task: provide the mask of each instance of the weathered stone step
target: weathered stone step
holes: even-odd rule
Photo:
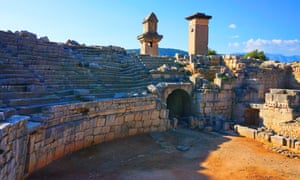
[[[29,78],[27,79],[31,78],[35,78],[34,75],[28,72],[29,73],[25,73],[21,74],[17,73],[7,74],[9,73],[3,74],[1,72],[0,76],[0,80],[3,79],[11,79],[18,78],[16,79],[21,78]]]
[[[56,71],[54,75],[53,71],[47,71],[39,69],[32,70],[34,74],[41,76],[44,78],[47,78],[49,75],[50,79],[52,76],[56,76],[58,77],[72,75],[76,75],[78,74],[74,71],[75,69],[70,68],[69,70],[63,69],[65,70]]]
[[[18,114],[23,115],[28,115],[33,114],[42,113],[44,108],[56,105],[68,104],[80,102],[81,101],[75,100],[71,101],[68,101],[52,103],[41,104],[25,106],[20,106],[16,107]]]
[[[31,98],[44,96],[48,93],[31,92],[0,92],[0,98],[3,99],[12,99],[12,98],[16,99],[27,98]]]
[[[40,82],[40,80],[36,78],[8,78],[4,79],[0,79],[0,84],[3,85],[17,85],[32,84],[39,84]]]
[[[0,92],[26,92],[27,90],[27,85],[8,85],[0,84]]]
[[[40,104],[51,103],[59,101],[60,99],[59,97],[52,95],[50,96],[43,97],[37,98],[39,97],[33,98],[29,98],[13,99],[9,99],[8,101],[8,105],[11,106],[20,106],[31,105]]]

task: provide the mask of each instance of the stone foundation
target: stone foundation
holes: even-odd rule
[[[257,129],[250,128],[245,126],[237,125],[235,125],[234,128],[235,132],[236,132],[241,136],[243,136],[249,138],[254,139],[261,142],[266,143],[271,143],[273,146],[278,147],[285,149],[288,149],[297,153],[300,153],[300,143],[299,139],[297,139],[290,137],[279,135],[274,133],[267,130]]]
[[[300,95],[300,90],[275,89],[271,89],[270,92],[266,94],[265,102],[263,106],[260,107],[260,113],[259,115],[262,120],[265,127],[273,129],[277,133],[287,136],[294,137],[300,137],[299,123],[295,120],[299,115],[299,109],[300,103],[299,99]],[[296,123],[291,123],[294,121]]]

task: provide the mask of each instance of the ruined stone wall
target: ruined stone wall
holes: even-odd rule
[[[240,123],[243,123],[245,119],[245,111],[249,105],[249,104],[254,103],[260,103],[264,102],[266,93],[269,92],[270,88],[285,88],[286,84],[285,77],[286,79],[286,72],[284,69],[276,68],[275,69],[271,68],[268,69],[264,68],[252,67],[248,67],[238,72],[237,76],[234,82],[232,90],[234,94],[233,99],[233,119]]]
[[[261,69],[253,70],[248,72],[248,79],[252,79],[255,80],[257,85],[259,85],[258,90],[258,97],[260,101],[264,100],[264,97],[265,93],[269,92],[270,88],[286,88],[286,86],[288,86],[286,79],[286,71],[283,69],[277,68],[279,69],[273,69],[269,68],[271,69]]]
[[[222,91],[217,91],[205,90],[202,92],[196,92],[194,95],[194,112],[199,115],[201,115],[205,117],[208,117],[212,115],[216,115],[221,116],[226,119],[230,119],[231,118],[232,108],[232,94],[231,90],[225,89],[220,90]]]
[[[107,141],[142,133],[158,131],[164,131],[168,126],[168,112],[156,97],[148,96],[150,97],[128,98],[90,102],[86,102],[49,107],[40,118],[39,122],[29,122],[37,125],[31,126],[27,123],[28,117],[21,119],[25,116],[13,116],[14,119],[0,122],[0,175],[1,179],[20,179],[38,169],[67,154],[92,145]]]
[[[287,107],[285,108],[272,107],[268,106],[264,106],[261,110],[260,108],[260,118],[262,118],[263,124],[265,126],[269,128],[271,128],[278,132],[280,128],[282,122],[286,122],[287,121],[292,120],[295,118],[293,113],[293,109]]]
[[[46,165],[56,159],[61,157],[66,154],[86,147],[106,141],[142,133],[157,131],[162,131],[166,130],[167,120],[167,110],[162,108],[158,101],[153,97],[146,97],[144,98],[134,98],[91,102],[57,106],[52,107],[48,109],[49,116],[42,123],[42,127],[29,136],[29,147],[27,156],[28,160],[27,168],[27,172],[30,173]]]
[[[256,59],[243,59],[238,56],[233,56],[227,55],[223,57],[226,67],[230,69],[232,74],[236,76],[236,77],[242,74],[244,80],[237,82],[236,86],[248,86],[254,88],[258,90],[258,99],[263,102],[264,99],[264,94],[268,92],[270,88],[285,88],[289,86],[289,81],[287,80],[288,76],[288,72],[284,65],[280,64],[275,64],[269,63]]]
[[[274,131],[278,133],[280,132],[286,134],[288,134],[287,130],[289,130],[291,134],[292,136],[294,130],[298,135],[299,130],[297,130],[298,125],[293,127],[294,123],[289,124],[288,122],[295,119],[299,116],[299,105],[300,91],[298,90],[275,89],[271,89],[270,93],[266,93],[265,103],[260,109],[260,117],[263,121],[263,125],[274,130]],[[291,129],[295,128],[295,130]]]
[[[226,66],[228,68],[232,71],[235,71],[240,70],[245,68],[245,64],[241,62],[241,58],[238,56],[225,55],[224,57],[223,55],[223,59]]]
[[[25,157],[27,151],[28,137],[26,124],[29,117],[27,116],[19,116],[15,115],[10,118],[4,121],[0,121],[0,179],[20,179],[24,176],[24,172],[26,161],[26,155]]]
[[[234,130],[241,136],[242,136],[253,139],[265,143],[271,143],[273,147],[274,146],[278,148],[278,146],[280,151],[276,151],[283,154],[282,152],[287,150],[288,149],[295,152],[300,152],[300,141],[293,136],[289,136],[268,131],[268,130],[263,128],[255,129],[244,126],[238,125],[234,125]],[[293,156],[286,154],[288,158],[289,157],[293,157]]]
[[[206,79],[212,82],[213,82],[214,79],[216,75],[216,73],[219,73],[222,67],[223,63],[223,61],[221,57],[216,55],[212,56],[197,55],[195,56],[191,56],[191,61],[194,67],[194,72],[200,75]]]
[[[298,122],[293,121],[295,122],[288,122],[280,123],[278,131],[278,135],[279,134],[289,137],[295,138],[299,138],[300,136],[300,124],[299,120]]]

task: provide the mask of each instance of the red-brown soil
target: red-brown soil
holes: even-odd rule
[[[223,179],[227,180],[236,179],[242,180],[243,179],[288,179],[295,180],[300,179],[300,159],[291,159],[279,154],[270,151],[265,148],[263,144],[249,139],[212,133],[199,132],[185,129],[178,129],[175,131],[139,135],[100,144],[77,152],[66,156],[58,160],[30,175],[27,179],[65,179],[75,180],[78,179],[118,179],[122,180],[161,179],[165,180],[182,179]],[[186,151],[180,151],[175,148],[179,145],[183,145],[190,148]]]

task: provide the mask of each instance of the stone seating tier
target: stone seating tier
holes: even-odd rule
[[[172,66],[176,66],[175,59],[176,58],[164,57],[154,57],[148,56],[142,55],[144,56],[139,56],[140,61],[144,64],[146,68],[150,70],[152,69],[156,69],[161,66],[165,64],[171,67]]]
[[[29,33],[13,33],[0,31],[0,95],[1,99],[0,106],[5,108],[8,107],[13,107],[21,114],[25,114],[40,113],[44,107],[65,103],[70,103],[96,99],[105,98],[113,98],[116,93],[140,93],[146,90],[147,85],[151,84],[151,77],[148,70],[136,56],[128,55],[124,49],[115,47],[105,47],[70,45],[44,41]],[[87,92],[84,94],[76,94],[75,89],[82,89]]]

